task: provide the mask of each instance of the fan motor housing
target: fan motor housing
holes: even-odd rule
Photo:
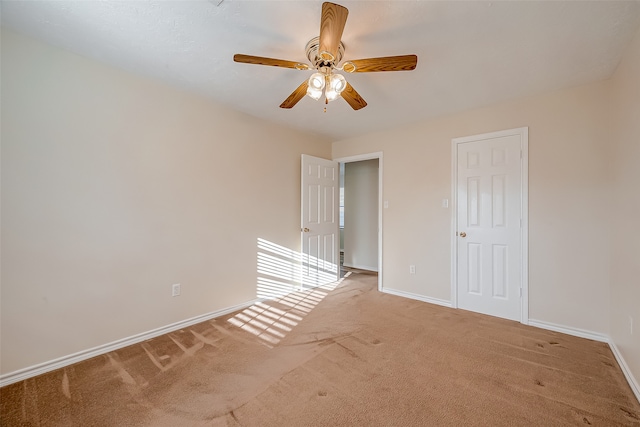
[[[306,47],[306,51],[307,57],[312,65],[317,69],[326,68],[324,67],[333,68],[341,61],[344,54],[345,48],[344,44],[341,42],[339,43],[338,50],[336,57],[332,60],[324,59],[319,51],[319,37],[314,37],[307,43]]]

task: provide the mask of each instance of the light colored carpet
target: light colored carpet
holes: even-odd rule
[[[72,366],[0,389],[1,426],[429,426],[450,425],[481,426],[640,425],[640,407],[606,344],[547,331],[504,320],[378,293],[376,275],[352,273],[337,286],[301,292],[132,346]]]

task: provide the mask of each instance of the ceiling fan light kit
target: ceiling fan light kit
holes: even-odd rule
[[[317,73],[312,74],[308,81],[307,95],[315,100],[319,100],[322,95],[324,89],[324,94],[327,102],[335,100],[344,90],[347,84],[346,80],[342,75],[333,73],[325,74],[317,72]]]
[[[306,95],[315,100],[319,100],[324,93],[325,104],[341,96],[355,111],[363,108],[368,104],[364,100],[346,80],[344,76],[334,71],[342,71],[347,73],[360,72],[399,71],[409,71],[415,69],[417,64],[417,55],[408,55],[365,59],[346,61],[339,66],[345,52],[345,47],[341,40],[349,11],[344,7],[333,3],[325,2],[322,6],[322,12],[320,30],[320,35],[311,39],[307,44],[305,50],[311,66],[303,63],[241,54],[234,55],[234,62],[283,67],[302,71],[314,70],[313,74],[298,87],[279,107],[288,109],[292,108]]]

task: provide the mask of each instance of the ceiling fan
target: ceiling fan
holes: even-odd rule
[[[349,73],[358,72],[405,71],[415,70],[417,63],[417,55],[409,55],[372,58],[346,61],[339,66],[345,51],[345,47],[341,40],[348,14],[348,9],[337,4],[326,2],[322,5],[320,32],[319,37],[315,37],[306,44],[306,53],[311,65],[298,62],[240,54],[234,55],[234,62],[290,68],[300,70],[315,70],[311,77],[303,82],[279,107],[289,109],[295,106],[306,94],[317,101],[324,94],[325,104],[336,99],[340,96],[356,111],[367,106],[366,102],[338,71]]]

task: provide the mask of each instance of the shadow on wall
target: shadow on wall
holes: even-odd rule
[[[264,300],[240,312],[227,321],[258,337],[265,345],[272,347],[280,342],[329,292],[337,287],[344,278],[336,281],[338,265],[298,252],[263,239],[257,239],[257,297]]]

